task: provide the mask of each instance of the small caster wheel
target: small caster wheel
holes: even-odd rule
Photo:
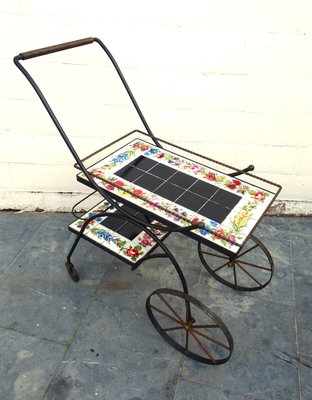
[[[204,304],[192,296],[176,290],[170,289],[157,289],[147,298],[146,307],[148,315],[155,328],[166,341],[177,350],[183,354],[197,361],[207,364],[216,365],[225,363],[231,356],[234,346],[233,339],[229,331],[221,319]]]
[[[74,282],[78,282],[80,278],[79,275],[78,271],[75,269],[74,265],[70,262],[66,262],[66,264],[65,265],[69,276]]]

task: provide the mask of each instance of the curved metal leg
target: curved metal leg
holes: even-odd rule
[[[198,253],[204,267],[220,282],[234,289],[244,291],[254,291],[259,290],[268,285],[272,278],[274,270],[274,265],[272,257],[268,250],[260,240],[252,235],[245,245],[236,256],[230,257],[221,254],[202,244],[198,243]]]

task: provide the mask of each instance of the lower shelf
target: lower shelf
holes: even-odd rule
[[[152,252],[159,246],[156,241],[151,238],[149,234],[139,227],[134,224],[119,217],[115,214],[117,210],[104,200],[69,225],[69,230],[75,234],[79,233],[86,219],[102,212],[108,212],[110,215],[104,217],[100,216],[92,220],[86,228],[83,234],[83,238],[114,255],[126,262],[130,265],[134,267],[141,262],[144,257]],[[134,216],[143,220],[147,218],[144,215],[124,205],[119,203],[120,206]],[[159,239],[164,240],[170,233],[153,229],[152,231]],[[153,224],[162,225],[156,221],[152,221]]]

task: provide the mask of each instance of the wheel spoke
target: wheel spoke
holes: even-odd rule
[[[211,353],[201,342],[197,337],[193,331],[191,329],[190,332],[192,336],[198,344],[200,347],[212,361],[212,362],[216,363],[216,361],[214,357],[213,357]]]
[[[151,304],[150,303],[150,307],[156,311],[157,311],[161,314],[165,316],[171,320],[181,325],[184,325],[184,322],[181,321],[168,314],[162,310]]]
[[[239,263],[241,262],[236,261],[237,265],[252,279],[260,286],[262,286],[262,284],[252,275]]]
[[[160,293],[157,294],[158,296],[165,304],[178,319],[181,322],[179,323],[185,324],[185,323],[178,313],[176,311],[168,302]]]
[[[256,264],[251,263],[240,260],[239,259],[239,263],[253,267],[267,271],[271,272],[271,269],[266,267],[261,266]]]
[[[255,248],[259,246],[259,244],[255,244],[255,245],[245,251],[237,256],[236,258],[239,258],[251,251],[255,249]]]
[[[180,326],[176,327],[164,328],[161,330],[168,332],[166,331],[171,331],[184,329],[184,326]]]
[[[219,270],[223,268],[231,262],[229,260],[228,262],[213,270],[214,273]]]
[[[230,350],[230,347],[227,345],[218,340],[211,337],[206,334],[203,333],[195,329],[193,329],[193,332],[202,337],[203,337],[209,341],[210,341],[228,350]]]

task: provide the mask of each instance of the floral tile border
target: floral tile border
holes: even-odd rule
[[[100,245],[119,255],[124,258],[129,262],[134,264],[139,261],[148,253],[157,246],[157,242],[155,241],[144,230],[132,240],[129,239],[106,227],[100,224],[108,217],[98,217],[91,221],[86,228],[84,235],[96,242]],[[69,227],[78,233],[85,221],[87,219],[103,211],[113,213],[117,210],[113,208],[109,209],[110,204],[104,200],[89,211],[80,218],[73,222]],[[153,233],[162,240],[168,233],[154,229]],[[153,221],[154,224],[160,224],[156,221]]]
[[[226,248],[235,253],[239,250],[239,246],[234,245],[243,243],[272,200],[274,194],[261,188],[233,178],[214,169],[191,161],[144,141],[135,139],[105,159],[92,166],[89,170],[98,184],[109,191],[113,191],[121,197],[147,210],[152,211],[157,215],[180,226],[188,226],[192,223],[203,222],[206,228],[213,233],[203,229],[198,229],[193,232],[206,240],[215,242],[222,247]],[[141,155],[154,159],[163,164],[213,185],[226,191],[234,193],[242,198],[221,224],[197,214],[193,211],[180,206],[137,185],[132,184],[113,174],[123,167]]]

